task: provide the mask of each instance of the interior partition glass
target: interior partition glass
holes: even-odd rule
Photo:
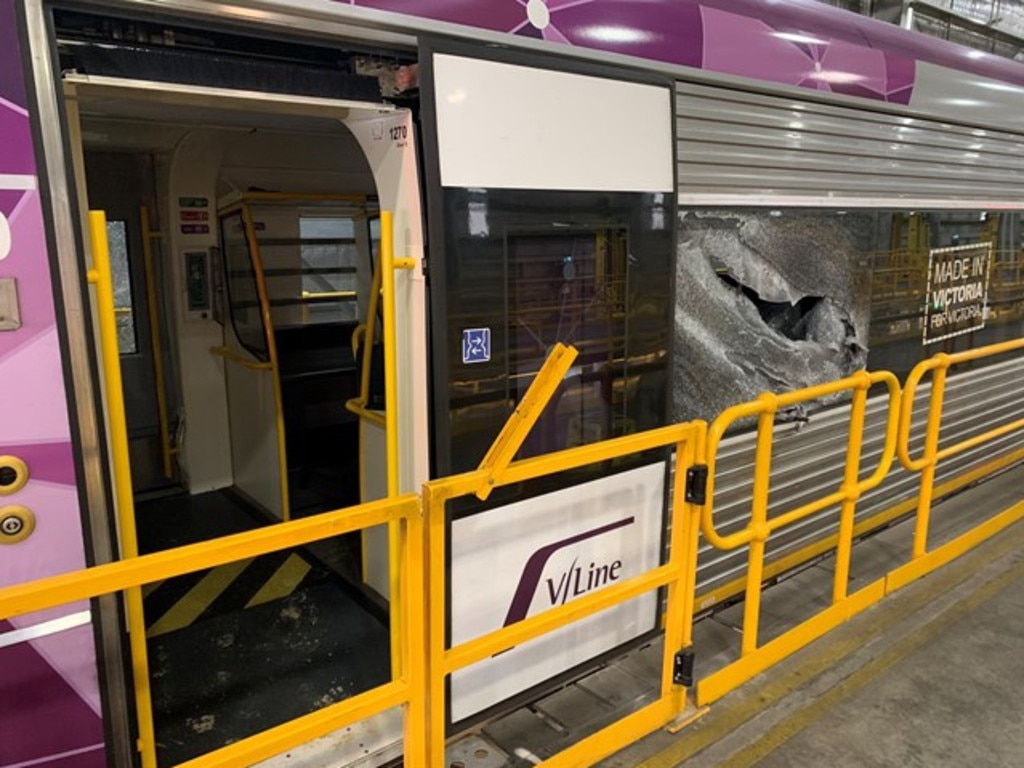
[[[242,345],[258,360],[266,362],[269,357],[255,273],[250,255],[249,245],[241,212],[237,212],[221,218],[221,232],[223,247],[223,260],[226,273],[226,284],[230,316],[235,333]]]

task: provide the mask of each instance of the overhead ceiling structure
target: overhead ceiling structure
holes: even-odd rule
[[[827,4],[865,15],[876,17],[928,35],[944,39],[999,56],[1024,61],[1024,2],[1020,0],[819,0]]]

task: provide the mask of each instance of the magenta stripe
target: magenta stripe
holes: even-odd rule
[[[104,743],[98,743],[89,746],[14,764],[5,765],[0,768],[28,768],[32,766],[41,766],[46,765],[55,766],[73,757],[78,758],[73,765],[82,767],[83,763],[81,756],[90,753],[95,753],[104,748]],[[103,765],[103,755],[99,754],[95,763],[98,767]],[[89,765],[94,764],[89,760]]]
[[[19,643],[0,650],[0,722],[0,763],[18,765],[45,758],[55,761],[62,754],[103,742],[102,721],[65,681],[33,648],[30,643]],[[63,765],[89,766],[104,764],[104,752],[96,751],[74,758],[74,762]],[[7,621],[0,621],[0,632],[9,631],[12,627]]]
[[[13,455],[25,461],[29,469],[30,480],[38,480],[65,485],[76,485],[76,478],[72,446],[69,441],[48,443],[10,445],[0,443],[0,455]]]

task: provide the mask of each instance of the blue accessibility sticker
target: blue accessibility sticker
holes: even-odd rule
[[[491,328],[486,328],[463,329],[462,342],[462,362],[466,364],[488,362],[491,358]]]

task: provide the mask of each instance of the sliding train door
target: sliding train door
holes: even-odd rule
[[[674,187],[672,95],[668,82],[638,80],[622,70],[568,66],[538,57],[509,57],[446,46],[426,51],[421,58],[432,115],[430,182],[431,285],[435,452],[439,476],[476,468],[556,342],[576,346],[580,355],[519,453],[523,459],[660,426],[668,419],[674,249]],[[586,574],[609,573],[612,581],[638,574],[660,563],[664,530],[666,461],[663,455],[641,455],[614,467],[592,467],[495,491],[488,502],[449,506],[449,630],[451,643],[464,642],[573,599],[602,585]],[[653,593],[451,675],[450,722],[463,723],[536,686],[547,684],[657,630],[657,598]]]

